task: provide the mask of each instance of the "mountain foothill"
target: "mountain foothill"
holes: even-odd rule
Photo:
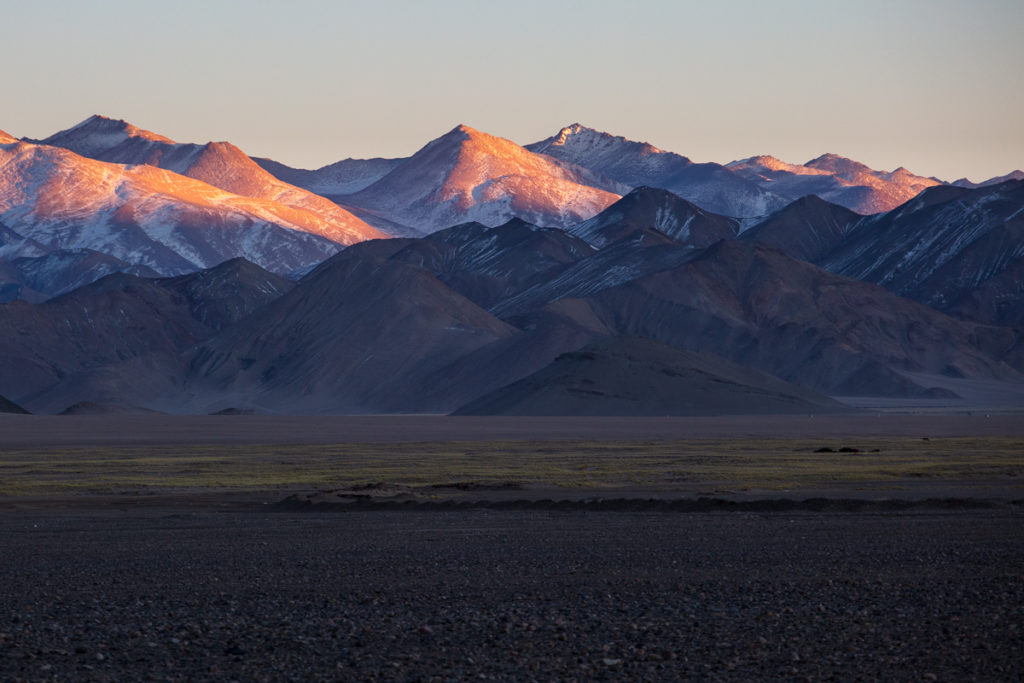
[[[953,410],[1020,408],[1024,405],[1024,177],[1021,170],[982,182],[928,179],[901,168],[887,173],[831,153],[798,165],[759,155],[725,164],[694,162],[685,156],[574,124],[526,146],[460,124],[406,158],[345,159],[312,171],[248,155],[229,142],[181,143],[117,119],[94,116],[42,140],[21,139],[0,131],[0,411],[81,414],[96,412],[531,415],[829,414],[879,405],[929,406]]]

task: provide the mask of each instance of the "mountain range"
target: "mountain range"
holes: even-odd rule
[[[802,165],[785,163],[771,156],[757,156],[728,164],[728,168],[737,174],[785,198],[789,202],[809,195],[813,195],[863,214],[873,214],[888,211],[914,197],[926,188],[942,184],[937,179],[918,176],[901,167],[891,172],[876,171],[858,162],[833,154],[825,154]]]
[[[326,200],[296,188],[291,196],[285,191],[270,199],[280,187],[254,184],[246,190],[253,196],[234,193],[210,183],[147,163],[113,163],[85,157],[59,146],[17,141],[0,146],[0,223],[4,224],[7,256],[41,256],[40,252],[87,249],[103,253],[133,266],[145,266],[165,275],[189,272],[240,256],[283,272],[314,264],[336,252],[344,244],[384,235]],[[216,168],[231,149],[223,147],[193,155],[190,167],[177,169],[206,176],[210,180],[242,191],[244,183],[233,173]],[[131,137],[156,146],[174,148],[170,143]],[[242,155],[246,163],[263,175],[269,175]]]
[[[461,125],[404,159],[348,159],[311,172],[248,156],[229,143],[181,144],[123,121],[96,116],[40,141],[0,135],[0,302],[0,359],[0,397],[34,411],[141,409],[174,412],[444,412],[522,414],[700,414],[704,412],[828,412],[865,398],[984,403],[983,393],[1024,396],[1024,179],[945,183],[898,169],[888,174],[830,154],[799,166],[760,156],[724,165],[694,163],[686,157],[575,124],[526,147]]]

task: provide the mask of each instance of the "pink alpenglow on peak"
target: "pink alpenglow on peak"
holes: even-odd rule
[[[664,151],[646,142],[635,143],[621,136],[616,136],[601,132],[578,123],[574,123],[561,129],[556,136],[540,143],[535,143],[539,146],[546,144],[546,148],[559,147],[569,150],[576,155],[597,150],[613,148],[621,144],[640,145],[641,153],[654,154],[660,154]],[[543,148],[533,150],[544,152]]]
[[[707,210],[726,215],[747,217],[764,215],[785,205],[783,199],[715,163],[695,163],[685,156],[662,150],[646,142],[638,142],[585,127],[577,123],[563,128],[554,136],[526,146],[529,150],[554,157],[562,161],[584,167],[618,188],[619,193],[643,186],[665,189]]]
[[[459,125],[444,135],[432,141],[369,187],[346,198],[351,204],[372,210],[397,222],[431,232],[462,222],[475,221],[494,227],[516,217],[538,225],[564,227],[589,218],[616,201],[620,194],[601,188],[602,181],[589,171],[531,151],[509,140],[483,133],[465,125]]]
[[[859,162],[831,153],[818,157],[803,164],[791,164],[770,156],[757,156],[732,162],[726,165],[731,171],[792,201],[811,194],[862,214],[873,214],[891,210],[912,198],[928,187],[940,184],[938,180],[918,176],[901,167],[891,172],[877,171]]]
[[[209,142],[205,144],[178,143],[120,120],[94,116],[79,124],[43,140],[43,144],[64,148],[93,159],[120,164],[144,164],[161,168],[198,180],[233,194],[273,203],[275,213],[290,226],[344,245],[387,236],[350,212],[327,199],[278,179],[263,169],[237,147],[227,142]]]
[[[288,207],[272,201],[237,195],[195,179],[145,164],[129,166],[93,160],[58,147],[21,142],[0,146],[0,222],[24,237],[52,249],[92,249],[129,263],[144,266],[166,275],[188,272],[240,256],[275,271],[286,272],[318,262],[338,251],[340,244],[306,230],[306,226],[321,224],[324,218],[307,209]]]
[[[111,149],[131,139],[139,139],[148,141],[175,144],[173,140],[150,131],[139,128],[121,119],[115,119],[96,114],[70,128],[57,133],[39,142],[63,147],[83,156],[93,156],[100,152]]]

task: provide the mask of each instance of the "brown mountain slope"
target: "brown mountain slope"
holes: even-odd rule
[[[0,413],[23,414],[28,414],[28,411],[11,401],[0,395]]]
[[[686,352],[645,339],[617,337],[560,356],[551,364],[534,374],[475,400],[455,411],[455,415],[701,415],[841,412],[845,407],[836,401],[757,371],[739,366],[713,354]]]
[[[908,380],[900,371],[995,379],[1021,379],[1018,373],[978,346],[982,328],[957,321],[920,304],[897,297],[877,286],[837,276],[766,246],[738,241],[722,241],[690,260],[575,299],[563,299],[549,290],[546,314],[571,320],[600,334],[644,336],[682,349],[720,353],[733,361],[831,395],[925,395],[929,389]]]
[[[80,400],[94,400],[87,375],[143,357],[170,359],[213,333],[246,317],[292,287],[290,283],[250,263],[238,259],[209,270],[177,278],[145,279],[122,273],[112,275],[36,306],[22,302],[0,305],[0,393],[37,410],[55,411]],[[151,374],[179,373],[160,361],[137,366],[133,371],[123,368],[106,375],[126,377],[126,385],[147,383]]]
[[[652,228],[672,238],[680,244],[688,246],[706,247],[721,239],[732,239],[738,234],[739,225],[737,220],[706,211],[666,190],[648,187],[638,187],[593,218],[571,227],[568,231],[589,243],[599,248]]]
[[[343,252],[302,281],[300,285],[256,316],[211,339],[197,351],[189,367],[195,391],[208,397],[202,413],[227,407],[255,408],[291,412],[398,412],[423,410],[421,377],[476,349],[516,332],[420,268],[391,260],[348,258]]]
[[[0,307],[0,392],[34,408],[31,395],[60,383],[75,372],[99,367],[149,353],[178,353],[210,334],[211,330],[191,317],[187,301],[147,280],[120,273],[106,277],[78,290],[37,305],[15,302]]]
[[[820,263],[833,272],[879,284],[900,295],[942,310],[988,324],[1017,324],[1024,319],[1024,291],[1017,276],[1024,263],[1024,181],[1011,180],[1000,184],[974,189],[947,186],[931,188],[898,209],[888,213],[863,219],[846,239]]]
[[[408,241],[402,249],[393,251],[389,258],[425,268],[454,290],[486,309],[544,277],[551,268],[577,261],[593,254],[595,249],[563,230],[552,228],[540,228],[517,219],[513,219],[492,229],[477,223],[464,224],[434,233],[422,239]]]
[[[814,195],[808,195],[793,202],[740,235],[741,239],[756,241],[779,248],[796,258],[816,264],[845,240],[862,216],[842,206],[828,202]]]

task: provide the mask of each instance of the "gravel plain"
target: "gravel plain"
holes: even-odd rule
[[[1024,676],[1024,509],[1010,503],[989,509],[843,513],[821,512],[604,512],[593,510],[517,510],[281,512],[249,508],[45,508],[0,512],[0,676],[1,680],[766,680],[1021,680]]]

